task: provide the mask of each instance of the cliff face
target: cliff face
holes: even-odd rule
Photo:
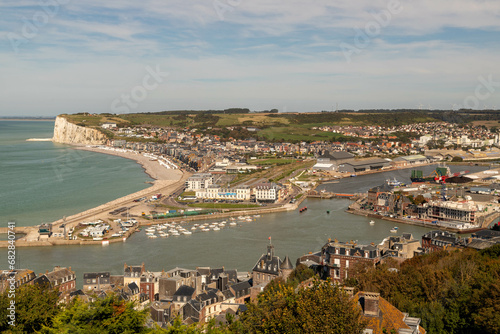
[[[106,143],[107,138],[104,134],[97,130],[89,128],[78,126],[69,122],[63,117],[58,116],[55,122],[54,131],[53,142],[69,144],[97,145]]]

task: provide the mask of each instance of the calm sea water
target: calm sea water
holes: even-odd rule
[[[363,245],[372,242],[379,243],[390,234],[389,230],[396,225],[401,233],[411,233],[418,239],[429,229],[375,219],[375,225],[369,225],[369,218],[345,213],[350,200],[330,200],[308,199],[302,203],[309,209],[302,213],[295,211],[264,215],[254,221],[241,223],[236,227],[228,227],[219,231],[196,232],[188,236],[148,239],[144,231],[134,234],[124,243],[117,243],[106,246],[68,246],[21,248],[16,249],[16,267],[31,269],[38,273],[50,270],[57,265],[71,267],[77,273],[77,286],[81,288],[83,272],[100,271],[109,271],[113,274],[123,274],[123,264],[138,265],[144,262],[148,270],[159,271],[176,267],[195,268],[199,266],[225,267],[249,272],[266,248],[271,235],[276,254],[282,258],[287,254],[294,263],[298,257],[311,251],[319,251],[329,238],[343,241],[356,240]],[[19,224],[30,225],[53,220],[100,204],[144,187],[144,181],[148,179],[137,164],[125,159],[91,152],[75,151],[64,145],[56,145],[49,142],[24,142],[28,137],[51,137],[52,123],[27,122],[0,122],[0,142],[2,181],[6,186],[1,188],[1,220],[6,224],[8,216],[16,219]],[[339,183],[323,185],[326,189],[341,192],[361,192],[382,183],[387,179],[395,177],[399,180],[409,182],[410,169],[343,179]],[[0,258],[0,269],[7,267],[6,251]],[[425,173],[430,173],[434,167],[424,167]],[[485,168],[467,167],[471,172]],[[452,167],[453,171],[465,169]]]
[[[123,158],[85,151],[73,150],[71,146],[49,142],[26,142],[27,138],[52,138],[54,122],[40,121],[0,121],[0,173],[1,177],[0,196],[0,226],[5,226],[9,220],[15,220],[18,226],[37,225],[44,222],[50,222],[91,208],[128,194],[149,187],[145,182],[151,180],[143,171],[142,167],[133,161]]]

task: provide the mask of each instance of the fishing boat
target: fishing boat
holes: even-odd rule
[[[394,187],[399,187],[404,185],[403,183],[399,181],[395,178],[394,177],[391,181],[391,179],[387,179],[386,181],[387,185]]]
[[[397,233],[398,231],[398,227],[394,227],[389,231],[392,233]]]

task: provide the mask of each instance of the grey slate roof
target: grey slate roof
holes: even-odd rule
[[[179,296],[186,296],[191,297],[193,294],[195,290],[195,289],[186,285],[183,285],[174,293],[174,297]]]
[[[288,256],[285,256],[285,258],[281,264],[280,267],[280,269],[293,269],[293,266]]]

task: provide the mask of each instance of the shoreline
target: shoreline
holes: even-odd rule
[[[168,169],[159,163],[139,153],[133,153],[130,151],[125,151],[121,152],[97,147],[89,147],[77,145],[71,145],[73,149],[77,149],[112,155],[132,160],[139,164],[147,175],[154,180],[150,186],[143,189],[110,201],[89,209],[64,218],[59,219],[50,223],[54,228],[65,222],[67,228],[78,225],[81,222],[96,218],[97,214],[110,219],[108,212],[114,209],[125,206],[136,205],[133,200],[139,197],[149,196],[156,193],[171,194],[180,187],[191,174],[178,169]],[[97,242],[78,240],[68,240],[60,238],[56,238],[44,240],[39,240],[38,229],[38,225],[15,228],[16,233],[22,233],[26,236],[16,240],[16,245],[20,247],[27,246],[42,246],[99,244],[101,242]],[[7,247],[7,241],[0,241],[0,248]],[[110,242],[123,241],[127,239],[120,239],[114,240]],[[3,227],[0,232],[6,232]]]
[[[94,146],[73,146],[74,149],[89,151],[94,152],[116,156],[132,160],[139,164],[143,169],[146,174],[155,181],[154,182],[163,180],[176,181],[182,178],[183,172],[179,169],[168,169],[162,166],[156,161],[151,161],[151,159],[143,155],[138,152],[134,153],[131,151],[116,151],[109,149],[105,149]]]

